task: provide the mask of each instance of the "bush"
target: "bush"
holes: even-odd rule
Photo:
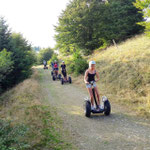
[[[7,75],[6,80],[3,81],[2,85],[3,89],[6,89],[20,82],[26,78],[30,76],[31,72],[31,68],[33,64],[36,61],[32,51],[31,46],[25,38],[19,33],[14,33],[10,35],[12,47],[10,51],[12,53],[11,58],[12,59],[14,63],[13,64],[13,68],[12,72],[11,72]]]
[[[13,67],[13,61],[11,59],[11,54],[9,51],[8,53],[6,49],[4,49],[4,50],[0,52],[0,94],[2,90],[1,87],[1,82],[5,79],[7,74],[8,74],[12,71]]]
[[[6,122],[2,120],[0,120],[0,150],[16,150],[16,149],[18,150],[25,149],[29,147],[29,145],[22,141],[21,140],[22,136],[23,138],[25,134],[27,130],[27,129],[24,125],[12,126],[10,122]]]
[[[75,73],[73,74],[78,75],[84,73],[87,68],[88,68],[88,64],[86,60],[83,58],[79,52],[80,51],[75,52],[73,55],[73,60],[72,58],[71,62],[68,63],[70,64],[69,67],[68,72],[71,73]]]
[[[33,53],[31,46],[27,40],[19,33],[12,33],[9,28],[4,19],[0,17],[0,93],[8,88],[9,88],[23,80],[28,77],[31,73],[31,68],[33,64],[36,60],[35,55],[35,53]]]
[[[50,65],[52,61],[53,62],[56,60],[58,62],[57,54],[54,53],[52,56],[52,57],[48,62],[49,66]]]
[[[51,60],[51,56],[52,57],[54,52],[53,51],[51,48],[45,48],[47,49],[43,49],[39,51],[38,58],[38,64],[43,64],[43,60],[48,61],[50,58]]]

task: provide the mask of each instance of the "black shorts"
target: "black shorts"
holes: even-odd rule
[[[65,78],[67,75],[66,71],[64,70],[62,70],[62,73]]]

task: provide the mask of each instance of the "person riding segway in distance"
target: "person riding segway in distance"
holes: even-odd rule
[[[89,63],[89,67],[86,71],[84,77],[84,82],[86,83],[86,87],[89,93],[91,102],[91,110],[92,110],[96,109],[94,107],[94,99],[92,90],[92,86],[91,84],[93,81],[93,85],[97,99],[97,103],[99,107],[98,109],[100,109],[100,98],[97,86],[96,87],[96,82],[99,81],[100,77],[99,78],[99,74],[96,70],[96,62],[94,61],[90,61]],[[97,79],[95,81],[95,75]]]
[[[47,63],[44,59],[43,62],[45,68],[47,64]]]
[[[54,67],[53,65],[54,69],[54,72],[57,77],[58,73],[58,64],[56,60],[54,62]]]
[[[67,77],[66,66],[64,61],[62,61],[61,68],[63,70],[61,70],[64,77],[64,81],[67,81]]]
[[[48,69],[47,65],[47,61],[45,60],[43,60],[44,69]]]

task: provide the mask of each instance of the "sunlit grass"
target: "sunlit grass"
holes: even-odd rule
[[[88,56],[88,61],[93,60],[95,60],[97,64],[96,66],[98,71],[100,75],[100,81],[98,82],[98,86],[101,97],[103,95],[107,95],[108,98],[112,101],[118,102],[118,103],[122,104],[135,112],[138,112],[138,114],[148,117],[150,117],[150,61],[150,39],[144,35],[140,35],[121,43],[116,46],[118,47],[112,46],[110,47],[105,50],[101,51],[96,50],[91,56]],[[80,76],[74,79],[74,82],[79,85],[85,88],[85,86],[83,80],[83,75]]]
[[[103,83],[104,84],[103,88],[105,88],[105,92],[113,94],[117,98],[113,98],[117,101],[126,105],[128,105],[132,106],[138,111],[146,116],[150,114],[150,95],[149,97],[150,89],[150,39],[144,35],[140,35],[140,36],[135,37],[124,42],[118,45],[118,48],[114,46],[112,46],[101,52],[97,51],[91,56],[89,60],[95,60],[97,63],[97,68],[100,74],[100,87]]]
[[[26,149],[30,150],[37,149],[35,150],[48,149],[60,150],[65,149],[73,149],[71,144],[65,141],[62,136],[64,131],[62,131],[62,123],[60,118],[58,117],[56,112],[54,108],[52,110],[51,106],[47,105],[43,102],[44,97],[42,94],[41,85],[40,87],[39,80],[40,82],[42,78],[42,74],[41,71],[37,72],[37,68],[31,78],[26,80],[18,85],[14,88],[10,90],[3,94],[0,98],[1,105],[0,106],[0,118],[6,121],[11,120],[14,126],[19,123],[26,125],[29,129],[24,138],[24,140],[28,142],[28,145],[31,145]]]

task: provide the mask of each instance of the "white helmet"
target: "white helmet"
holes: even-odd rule
[[[90,68],[93,63],[95,66],[96,62],[95,61],[91,61],[89,62],[89,66]]]
[[[61,62],[64,63],[64,61]]]

